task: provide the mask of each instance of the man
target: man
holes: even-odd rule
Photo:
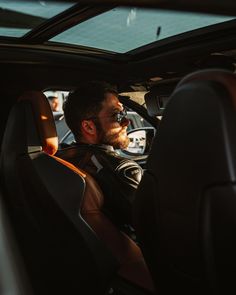
[[[103,191],[105,201],[104,208],[105,212],[117,225],[128,224],[132,224],[132,205],[134,198],[134,194],[141,179],[142,173],[142,169],[136,162],[122,157],[117,154],[114,149],[125,149],[129,143],[129,139],[127,135],[127,127],[129,123],[126,112],[122,104],[118,99],[118,93],[108,83],[94,82],[89,82],[82,85],[76,90],[69,95],[64,105],[64,112],[66,123],[73,133],[76,141],[76,153],[70,161],[75,165],[89,173],[96,179]]]
[[[48,100],[51,107],[52,113],[53,111],[54,120],[57,121],[62,119],[63,117],[63,113],[60,108],[60,106],[59,97],[56,95],[52,95],[48,97]]]
[[[59,104],[59,100],[58,96],[54,95],[50,96],[48,98],[51,108],[53,112],[58,112],[60,111]]]

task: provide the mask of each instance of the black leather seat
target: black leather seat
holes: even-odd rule
[[[117,285],[117,279],[122,277],[132,291],[132,287],[142,294],[148,294],[152,289],[152,283],[140,250],[135,243],[116,229],[100,210],[103,203],[103,195],[95,181],[88,175],[71,164],[55,156],[58,144],[55,124],[49,104],[42,92],[33,91],[23,94],[11,111],[4,137],[1,158],[1,169],[2,181],[5,188],[6,201],[16,235],[33,289],[36,294],[104,294],[109,291],[111,286]]]
[[[181,294],[234,294],[236,290],[235,280],[236,274],[236,76],[230,72],[216,69],[196,72],[185,77],[177,86],[173,93],[165,111],[155,139],[153,143],[151,153],[147,163],[147,168],[137,193],[134,213],[136,228],[140,244],[158,290],[162,294],[173,294],[173,292]]]

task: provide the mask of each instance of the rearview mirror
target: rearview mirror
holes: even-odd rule
[[[130,140],[129,146],[124,150],[122,150],[122,152],[128,155],[138,156],[139,155],[145,155],[149,154],[151,146],[152,141],[154,137],[156,131],[154,127],[141,127],[143,128],[134,129],[128,132],[128,136]]]
[[[170,96],[164,95],[159,95],[154,92],[150,92],[145,94],[145,101],[147,108],[147,109],[149,116],[153,117],[158,116],[162,116],[163,112],[165,109],[168,102],[169,102]]]

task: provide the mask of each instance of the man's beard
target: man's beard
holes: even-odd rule
[[[99,133],[99,141],[101,144],[105,144],[113,146],[114,149],[126,149],[128,146],[130,142],[130,140],[127,135],[128,134],[124,135],[124,130],[126,129],[122,129],[119,133],[113,134],[106,131],[98,124],[100,126],[96,126]]]

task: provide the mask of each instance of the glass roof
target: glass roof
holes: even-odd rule
[[[94,48],[102,49],[119,53],[124,53],[147,44],[173,36],[182,33],[209,26],[215,24],[231,20],[234,18],[229,16],[212,15],[200,13],[183,12],[162,10],[154,10],[139,8],[118,7],[113,9],[85,21],[59,34],[51,39],[50,41],[86,46]]]
[[[138,8],[134,7],[117,7],[83,21],[83,15],[80,23],[64,31],[61,25],[59,34],[57,34],[55,27],[51,23],[53,30],[54,38],[50,34],[43,40],[68,45],[78,45],[119,53],[125,53],[148,44],[170,37],[197,29],[232,20],[236,17],[229,16],[213,15],[198,13],[174,11]],[[39,0],[0,0],[0,37],[21,37],[48,20],[65,11],[77,3],[63,1]],[[64,27],[68,28],[68,22],[67,22]]]
[[[59,2],[40,1],[30,0],[21,1],[13,0],[0,0],[0,36],[18,37],[22,36],[48,19],[62,12],[67,9],[73,5],[73,3]]]

